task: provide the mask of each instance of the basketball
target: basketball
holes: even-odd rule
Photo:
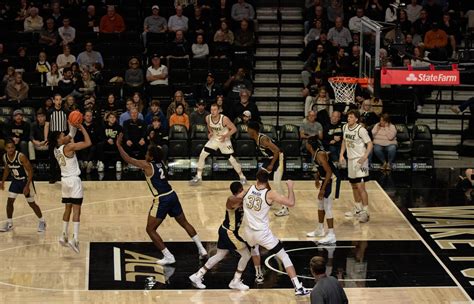
[[[70,124],[75,125],[81,124],[83,121],[83,114],[80,112],[76,110],[74,111],[72,111],[69,115],[68,120]]]

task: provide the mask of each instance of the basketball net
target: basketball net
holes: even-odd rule
[[[358,82],[358,78],[352,77],[332,77],[328,79],[328,80],[335,93],[335,102],[338,103],[346,103],[344,104],[354,103],[355,97],[355,90],[357,86]]]

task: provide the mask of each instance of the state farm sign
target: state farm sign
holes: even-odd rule
[[[384,85],[453,85],[460,85],[460,76],[458,70],[446,70],[440,71],[430,70],[426,71],[404,70],[397,70],[383,69],[381,75],[381,84]]]

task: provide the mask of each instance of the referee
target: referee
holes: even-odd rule
[[[68,114],[62,107],[62,98],[60,94],[55,94],[53,99],[54,107],[49,110],[47,114],[47,118],[45,123],[44,132],[45,139],[48,139],[49,132],[53,132],[57,131],[62,132],[66,132],[68,129],[68,124],[67,120]],[[50,144],[49,147],[50,171],[50,179],[49,183],[54,184],[60,177],[60,170],[59,165],[55,157],[54,152],[54,146]]]

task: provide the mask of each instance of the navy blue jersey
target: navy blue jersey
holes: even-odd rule
[[[321,180],[324,180],[326,176],[326,172],[324,168],[321,164],[318,163],[317,158],[318,153],[326,153],[326,151],[318,149],[315,154],[314,161],[314,162],[317,166],[318,173]],[[337,169],[334,164],[333,162],[328,159],[328,163],[333,173],[335,173]]]
[[[268,147],[264,147],[262,143],[263,139],[266,138],[271,142],[275,144],[273,140],[271,138],[264,134],[259,133],[258,136],[256,144],[257,148],[260,153],[258,154],[264,158],[271,159],[273,158],[273,154],[272,150]]]
[[[12,176],[15,180],[25,180],[27,177],[27,173],[23,165],[20,160],[20,155],[22,154],[18,151],[15,151],[15,155],[11,161],[6,153],[3,155],[5,165],[8,166],[9,169]]]
[[[240,226],[242,222],[243,216],[243,212],[244,212],[242,207],[238,207],[240,208],[232,209],[226,209],[225,219],[224,220],[222,226],[227,229],[237,233]]]
[[[152,194],[155,198],[161,194],[165,194],[173,190],[167,179],[167,171],[165,165],[161,162],[158,163],[154,161],[150,162],[153,170],[153,175],[150,177],[147,176],[146,179],[147,183]]]

